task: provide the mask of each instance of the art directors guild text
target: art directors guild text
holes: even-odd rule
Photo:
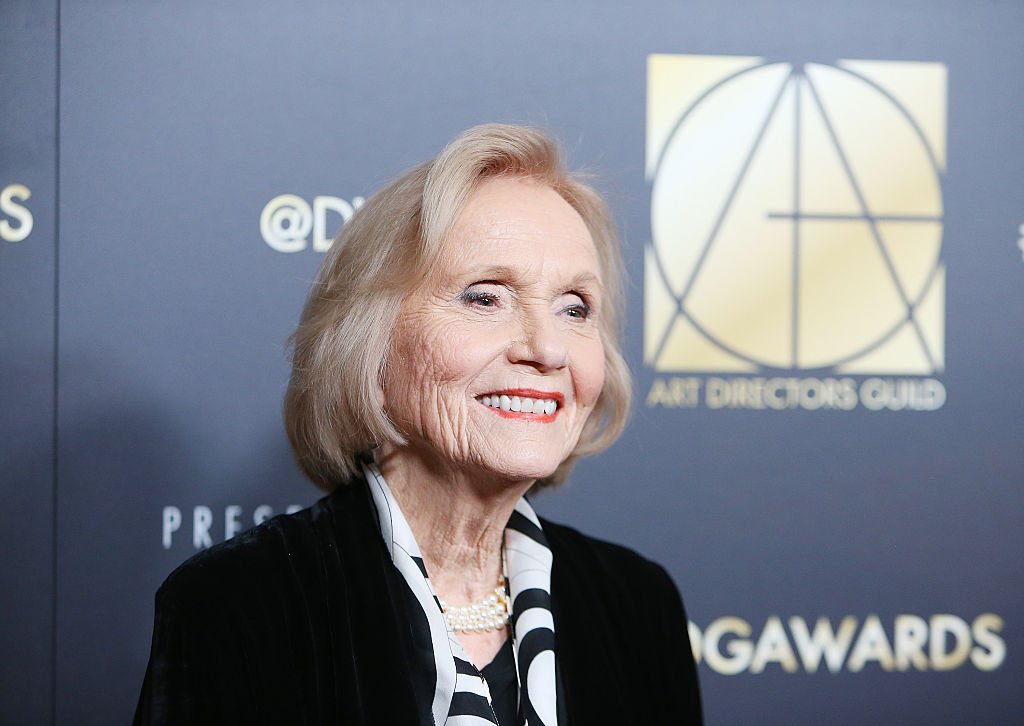
[[[913,377],[872,377],[855,379],[850,377],[740,376],[729,377],[707,376],[657,376],[646,395],[646,406],[653,408],[698,408],[718,410],[831,410],[850,411],[860,408],[872,411],[936,411],[946,402],[946,389],[938,379]]]

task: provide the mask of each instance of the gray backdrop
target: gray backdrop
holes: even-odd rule
[[[580,465],[568,486],[535,502],[543,514],[629,546],[666,565],[684,594],[700,654],[706,713],[709,724],[1010,724],[1023,717],[1020,621],[1024,613],[1021,369],[1024,353],[1023,229],[1024,6],[1017,2],[758,0],[614,3],[113,2],[5,0],[0,8],[0,237],[0,496],[3,502],[0,718],[4,723],[109,724],[130,720],[148,655],[153,593],[168,571],[207,543],[319,496],[295,470],[279,420],[288,371],[285,343],[322,255],[316,237],[332,236],[351,206],[473,124],[489,121],[533,122],[563,139],[573,166],[596,172],[622,228],[631,283],[625,345],[638,384],[633,423],[613,450]],[[673,55],[685,73],[701,66],[695,56],[748,57],[747,68],[834,69],[841,59],[884,61],[889,104],[904,104],[914,122],[940,128],[941,249],[945,288],[936,295],[943,364],[908,372],[869,362],[852,374],[837,363],[673,368],[644,355],[657,277],[645,260],[680,243],[652,226],[652,188],[682,182],[646,167],[653,105],[676,105],[677,129],[689,130],[683,85],[648,90],[650,55]],[[903,199],[906,184],[890,116],[853,107],[833,117],[845,145],[856,132],[867,140],[849,152],[851,166],[876,164],[892,177],[881,199]],[[799,387],[847,379],[857,392],[847,409],[790,397],[775,411],[760,388],[741,405],[721,407],[706,392],[723,381],[756,389],[761,379]],[[945,393],[898,410],[873,410],[862,386]],[[869,302],[878,284],[851,269],[837,274]],[[742,317],[758,312],[739,276],[729,294]],[[299,237],[272,218],[292,194]],[[922,67],[947,73],[942,86],[917,87]],[[835,667],[807,665],[827,639]],[[691,396],[650,397],[674,384],[698,391]],[[717,106],[723,129],[744,117]],[[709,146],[709,170],[731,151]],[[932,100],[930,111],[912,105],[915,93]],[[711,194],[688,204],[721,205]]]

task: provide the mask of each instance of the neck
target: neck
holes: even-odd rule
[[[397,500],[419,546],[432,583],[439,597],[454,605],[476,602],[491,593],[502,570],[502,552],[504,529],[519,499],[534,481],[509,481],[492,479],[461,470],[431,468],[409,450],[403,448],[390,450],[377,458],[378,466]]]

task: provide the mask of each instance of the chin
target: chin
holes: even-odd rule
[[[502,465],[487,467],[490,471],[502,478],[512,481],[533,481],[545,478],[554,474],[562,462],[562,458],[543,457],[539,456],[535,459],[520,457],[513,463],[504,461]]]

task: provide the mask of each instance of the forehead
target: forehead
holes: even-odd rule
[[[525,272],[558,278],[592,278],[596,284],[600,282],[598,256],[589,230],[577,211],[550,187],[528,179],[498,177],[483,180],[463,208],[446,239],[441,262],[441,274],[490,266],[521,269]]]

